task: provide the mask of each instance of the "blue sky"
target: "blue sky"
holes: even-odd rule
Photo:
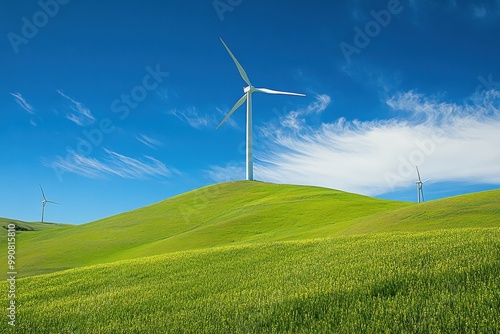
[[[245,179],[245,114],[243,106],[218,131],[215,127],[243,93],[244,83],[219,38],[223,38],[257,87],[305,93],[306,97],[253,94],[255,178],[262,181],[323,186],[383,198],[416,201],[415,168],[418,164],[423,179],[431,178],[424,186],[426,200],[499,187],[500,181],[500,66],[500,0],[452,1],[318,1],[206,0],[193,2],[148,0],[119,2],[115,1],[42,0],[7,3],[0,15],[0,153],[0,216],[38,222],[42,200],[38,184],[42,184],[48,199],[62,203],[46,207],[46,221],[80,224],[147,205],[196,188],[218,182]]]

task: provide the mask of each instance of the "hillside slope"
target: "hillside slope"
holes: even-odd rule
[[[218,184],[189,192],[146,207],[87,224],[37,232],[20,232],[18,237],[19,253],[18,269],[22,277],[89,265],[173,252],[232,245],[284,240],[296,240],[352,234],[378,233],[397,231],[421,231],[429,229],[472,227],[500,227],[500,191],[491,191],[418,204],[382,200],[323,188],[242,181]],[[6,265],[4,260],[0,265],[0,270]]]
[[[53,229],[57,229],[66,227],[71,225],[51,223],[43,222],[45,223],[35,222],[26,222],[13,219],[5,218],[0,218],[0,226],[5,230],[10,224],[14,224],[17,231],[39,231]]]
[[[323,188],[241,181],[219,184],[195,190],[140,209],[128,212],[91,223],[56,230],[31,233],[19,233],[19,272],[23,275],[31,275],[100,263],[178,251],[236,244],[300,238],[300,235],[312,229],[328,226],[332,227],[331,235],[335,235],[335,226],[342,227],[347,221],[413,205],[409,203],[382,200]],[[328,236],[321,233],[315,237]]]
[[[493,227],[500,227],[500,190],[494,190],[457,196],[418,204],[376,214],[369,217],[364,217],[350,221],[338,235],[350,235],[398,231],[399,232],[414,232],[427,231],[439,229],[468,228],[480,227],[484,228]],[[328,226],[310,231],[311,235],[316,235],[320,233],[330,234],[331,228]]]

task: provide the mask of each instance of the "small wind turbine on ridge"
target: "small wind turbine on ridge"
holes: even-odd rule
[[[43,189],[41,185],[40,186],[41,192],[43,197],[42,204],[41,221],[43,224],[44,220],[44,213],[45,205],[48,203],[57,204],[61,204],[56,202],[47,200]]]
[[[417,187],[418,199],[418,203],[424,202],[423,184],[429,180],[431,179],[426,179],[425,181],[421,181],[421,179],[419,171],[417,165],[416,167],[417,174],[418,180],[416,181]]]
[[[246,180],[253,180],[253,159],[252,136],[253,138],[252,129],[252,93],[259,92],[269,94],[291,95],[298,96],[305,96],[304,94],[279,91],[263,88],[257,88],[252,85],[245,71],[223,40],[221,38],[221,41],[224,46],[233,60],[242,78],[248,85],[248,86],[244,88],[244,94],[236,103],[217,127],[217,130],[246,100],[246,113],[246,156]]]

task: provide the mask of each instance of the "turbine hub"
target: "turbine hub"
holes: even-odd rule
[[[253,90],[253,87],[251,86],[246,86],[248,87],[244,87],[244,93],[247,93]]]

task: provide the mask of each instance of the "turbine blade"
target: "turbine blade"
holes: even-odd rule
[[[43,189],[41,185],[39,185],[42,193],[43,199],[46,200],[46,199]]]
[[[423,188],[421,188],[421,192],[422,202],[426,201],[424,199],[424,195]]]
[[[429,178],[424,181],[421,183],[424,183],[432,179]]]
[[[217,129],[233,114],[236,109],[237,109],[246,101],[247,97],[247,93],[245,93],[236,103],[233,107],[228,113],[225,117],[219,124],[217,127]]]
[[[46,203],[51,203],[60,205],[60,203],[52,201],[46,201]]]
[[[421,179],[418,168],[416,165],[416,169],[418,177],[418,181],[422,182],[421,181]]]
[[[221,41],[233,60],[237,67],[241,77],[249,86],[252,86],[248,77],[245,71],[236,58],[222,39],[221,37],[220,39]]]
[[[260,92],[270,94],[290,95],[297,96],[306,96],[305,94],[288,92],[273,90],[265,88],[255,88],[256,93],[257,92]]]

